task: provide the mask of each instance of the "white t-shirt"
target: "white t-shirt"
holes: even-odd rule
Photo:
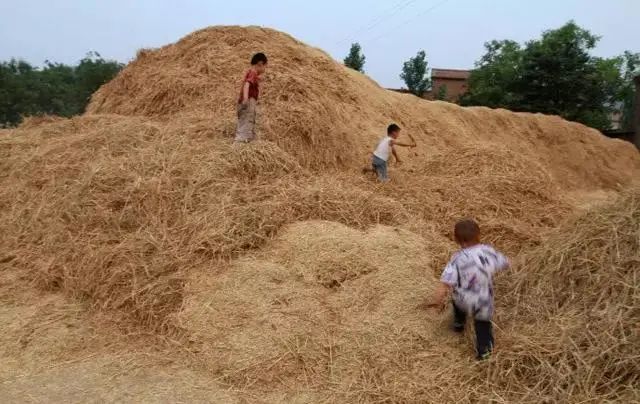
[[[385,161],[388,161],[391,151],[391,145],[390,143],[393,139],[387,135],[386,137],[382,138],[378,144],[373,154],[377,157]]]
[[[510,262],[504,255],[487,245],[480,244],[475,246],[463,249],[455,253],[443,271],[441,278],[442,282],[454,287],[453,298],[457,307],[479,320],[490,321],[493,314],[493,274],[508,267]]]

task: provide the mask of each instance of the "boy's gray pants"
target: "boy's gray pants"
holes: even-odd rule
[[[235,141],[242,142],[250,142],[256,138],[255,130],[257,111],[257,103],[255,99],[251,98],[244,104],[238,104],[237,108],[238,120]]]

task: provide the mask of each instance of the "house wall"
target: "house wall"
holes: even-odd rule
[[[445,100],[451,102],[457,102],[461,95],[467,92],[467,80],[461,79],[449,79],[439,78],[435,77],[437,78],[433,78],[432,85],[432,90],[429,98],[435,99],[437,98],[441,87],[446,86],[446,96]]]

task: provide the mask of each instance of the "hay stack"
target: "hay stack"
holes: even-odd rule
[[[546,168],[563,188],[614,187],[629,180],[640,167],[637,150],[625,142],[608,140],[592,129],[554,117],[480,108],[467,109],[443,102],[426,102],[410,95],[386,91],[365,76],[337,63],[326,53],[308,46],[281,32],[259,27],[211,27],[190,34],[176,43],[154,50],[144,51],[113,80],[95,94],[88,108],[90,114],[111,113],[177,120],[181,116],[200,116],[217,132],[233,131],[236,103],[240,82],[252,54],[257,51],[265,51],[271,60],[263,87],[261,129],[263,136],[297,158],[301,165],[325,171],[328,166],[359,168],[388,124],[394,121],[413,134],[420,144],[419,155],[413,157],[421,166],[430,155],[445,154],[450,162],[463,161],[458,149],[485,145],[486,149],[498,145],[529,161],[536,161]],[[484,156],[493,168],[503,165]]]
[[[210,370],[220,374],[220,378],[237,389],[251,388],[260,391],[286,390],[293,386],[307,386],[296,391],[324,389],[330,384],[343,388],[363,382],[359,360],[354,360],[361,354],[362,344],[366,344],[371,361],[384,362],[391,361],[398,347],[387,343],[402,335],[401,340],[430,339],[438,322],[424,324],[428,316],[416,306],[433,290],[437,280],[424,265],[430,259],[425,246],[442,242],[438,239],[426,240],[414,234],[397,228],[378,226],[365,232],[332,222],[299,222],[284,229],[278,238],[258,254],[235,260],[222,274],[200,273],[194,275],[187,288],[190,296],[179,316],[181,323],[194,342],[191,347]]]
[[[471,363],[469,341],[452,338],[445,330],[446,317],[421,313],[414,308],[434,284],[434,276],[454,246],[447,239],[453,221],[465,215],[479,218],[487,239],[513,254],[541,243],[544,234],[577,208],[573,201],[584,195],[616,193],[640,173],[640,157],[631,144],[605,138],[592,129],[554,117],[458,106],[385,91],[363,75],[341,66],[323,53],[276,31],[259,28],[218,27],[201,30],[166,48],[142,52],[118,77],[95,93],[87,115],[70,119],[33,120],[0,135],[0,267],[39,287],[78,298],[94,311],[108,314],[120,327],[170,334],[206,369],[235,390],[291,402],[291,391],[302,401],[363,401],[396,402],[564,399],[634,397],[632,372],[638,371],[629,323],[621,314],[636,320],[633,263],[631,232],[619,233],[636,215],[597,214],[608,219],[590,224],[584,219],[530,256],[527,266],[539,272],[534,277],[522,274],[506,289],[522,292],[522,300],[510,297],[519,311],[502,314],[510,335],[500,335],[501,357],[488,375]],[[267,52],[271,62],[262,100],[261,141],[250,145],[232,145],[235,95],[247,60],[257,49]],[[392,183],[383,187],[358,173],[370,150],[390,121],[396,121],[419,140],[419,148],[403,152],[405,166],[391,166]],[[580,334],[586,306],[611,314],[605,322],[591,321],[593,334]],[[601,257],[611,257],[613,277],[596,281]],[[578,283],[565,285],[555,277],[574,267]],[[529,351],[553,335],[549,350]],[[577,233],[592,246],[570,242]],[[522,331],[513,320],[522,318],[529,324]],[[598,230],[607,231],[608,238],[597,238]],[[584,347],[591,342],[601,354]]]
[[[550,401],[563,402],[619,400],[624,403],[640,399],[640,304],[640,189],[635,189],[609,205],[592,209],[558,229],[539,247],[523,256],[512,279],[506,281],[505,315],[512,323],[502,333],[509,347],[501,351],[494,370],[494,381],[507,391],[519,391],[517,401],[536,402]]]
[[[0,197],[0,231],[7,235],[0,244],[4,253],[17,257],[8,264],[22,269],[35,284],[90,298],[96,307],[130,313],[136,321],[154,327],[166,327],[167,317],[181,306],[185,276],[190,270],[213,265],[263,245],[284,225],[307,219],[332,220],[361,229],[377,224],[400,225],[427,238],[435,232],[448,236],[452,222],[463,215],[481,218],[489,239],[512,253],[539,240],[539,234],[570,210],[564,194],[605,187],[614,189],[640,171],[640,157],[630,144],[608,140],[586,127],[556,118],[483,109],[467,109],[385,91],[364,76],[335,63],[327,55],[277,31],[259,28],[216,27],[202,30],[159,50],[142,52],[117,78],[96,92],[87,115],[71,119],[32,121],[0,138],[0,182],[6,191]],[[243,148],[230,143],[234,122],[233,111],[238,80],[252,51],[265,50],[272,60],[264,94],[263,141]],[[397,182],[382,188],[355,173],[389,120],[396,120],[414,134],[422,146],[408,152],[406,168],[391,170]],[[439,264],[449,251],[445,246],[432,255]]]
[[[471,343],[448,332],[449,313],[418,312],[414,306],[433,290],[436,280],[423,263],[429,261],[428,252],[444,241],[437,237],[425,240],[409,232],[382,226],[363,232],[330,222],[303,222],[287,227],[278,238],[258,254],[236,260],[222,274],[198,273],[188,284],[190,298],[178,318],[192,337],[190,348],[203,366],[232,388],[258,395],[279,392],[289,400],[312,393],[315,400],[373,402],[443,402],[575,402],[632,401],[638,399],[639,352],[638,335],[639,312],[637,308],[640,240],[640,192],[634,191],[610,206],[593,209],[554,232],[545,242],[516,263],[513,276],[505,274],[498,283],[498,338],[495,359],[483,366],[472,361]]]
[[[361,228],[377,223],[398,224],[407,220],[406,214],[390,199],[328,179],[310,179],[290,155],[267,141],[243,148],[186,127],[163,125],[143,119],[97,115],[74,118],[34,128],[18,129],[0,143],[2,157],[0,178],[6,191],[0,195],[0,230],[3,234],[0,257],[12,256],[7,265],[24,270],[25,276],[46,289],[61,289],[74,296],[90,298],[96,308],[116,310],[147,326],[165,328],[167,316],[180,307],[185,273],[194,268],[213,265],[247,250],[259,247],[287,223],[307,219],[337,220]]]

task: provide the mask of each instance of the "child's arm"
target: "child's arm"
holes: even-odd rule
[[[413,142],[409,144],[395,141],[395,140],[392,141],[392,145],[395,145],[403,147],[412,147],[412,148],[417,146],[417,144],[414,138],[409,134],[408,135],[411,140]]]
[[[398,164],[402,164],[401,163],[393,143],[391,146],[392,153],[395,158],[395,159]]]
[[[243,98],[242,103],[245,104],[249,99],[249,93],[250,85],[249,81],[245,81],[244,85],[243,86]]]
[[[444,308],[447,295],[451,292],[458,281],[458,273],[456,265],[456,257],[454,257],[446,266],[440,278],[441,283],[440,284],[432,296],[431,299],[426,301],[424,306],[427,308],[437,308],[441,310]]]
[[[445,305],[445,301],[447,296],[453,287],[445,283],[440,283],[439,287],[435,291],[431,299],[426,305],[427,308],[435,308],[442,309]]]
[[[504,271],[510,268],[510,262],[508,258],[500,252],[492,248],[491,252],[490,257],[493,258],[494,272]]]

